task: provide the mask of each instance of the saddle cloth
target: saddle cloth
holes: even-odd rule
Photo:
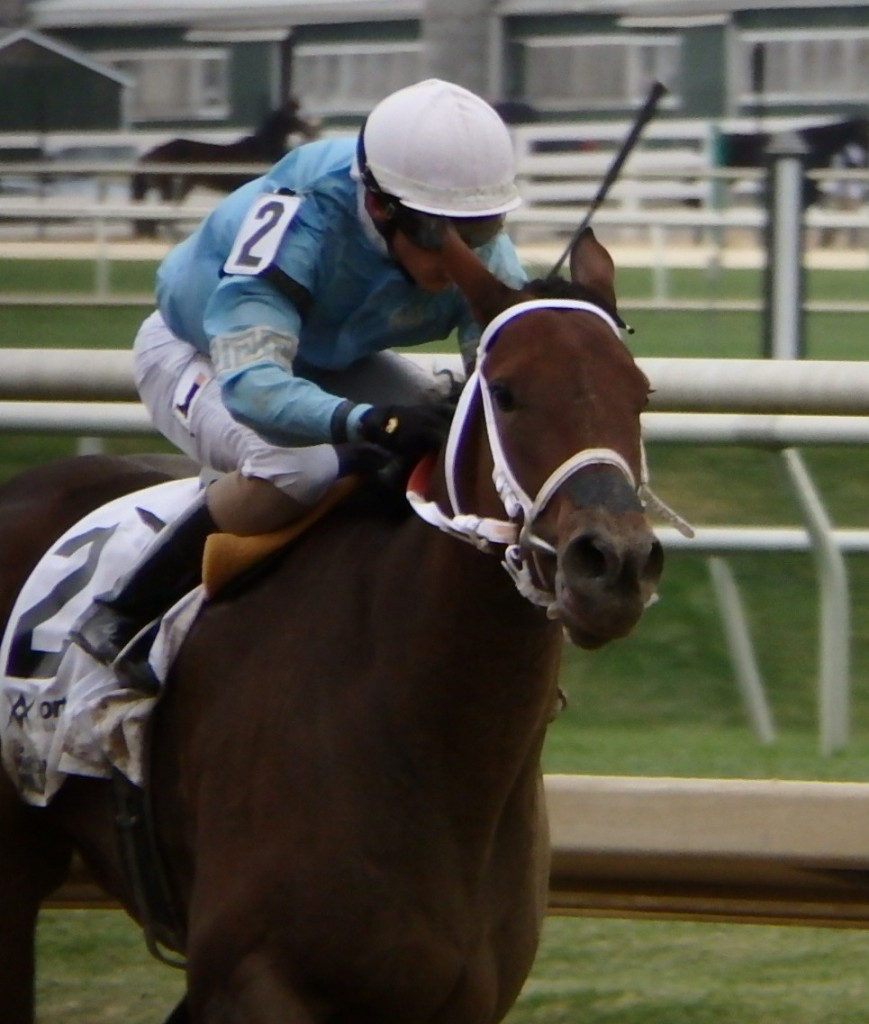
[[[140,555],[161,525],[171,522],[191,503],[200,485],[196,478],[168,482],[122,497],[93,512],[66,532],[44,555],[18,596],[0,646],[0,744],[3,766],[27,803],[46,806],[69,774],[108,778],[115,766],[136,784],[142,784],[146,722],[159,696],[147,696],[122,686],[110,668],[101,665],[67,639],[71,628],[89,606],[94,596],[107,590]],[[175,654],[201,606],[205,591],[200,586],[176,604],[164,618],[149,659],[156,676],[164,683]]]

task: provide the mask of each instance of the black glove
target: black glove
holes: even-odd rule
[[[392,461],[393,457],[390,452],[375,444],[367,442],[350,442],[335,446],[339,465],[338,478],[354,474],[367,478],[374,477]]]
[[[441,447],[448,433],[454,409],[453,405],[446,403],[427,403],[413,406],[395,405],[374,407],[363,415],[359,423],[359,433],[364,440],[377,445],[396,455],[417,459]]]

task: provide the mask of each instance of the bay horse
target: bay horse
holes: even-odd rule
[[[298,101],[291,97],[286,103],[267,114],[253,133],[247,134],[227,144],[212,143],[183,137],[174,138],[147,151],[138,159],[143,168],[131,177],[130,198],[135,201],[144,200],[153,189],[164,202],[181,201],[197,186],[227,194],[254,178],[257,174],[221,174],[213,169],[228,164],[261,164],[264,168],[278,161],[288,150],[288,141],[294,134],[307,141],[314,139],[319,135],[318,125],[302,116]],[[202,172],[181,174],[159,170],[160,164],[202,164]],[[138,236],[155,235],[157,225],[152,221],[138,221],[133,228]]]
[[[557,677],[563,638],[590,650],[631,633],[658,589],[664,556],[647,518],[641,420],[650,385],[619,336],[612,259],[588,229],[571,249],[571,282],[535,283],[517,292],[498,281],[450,228],[443,250],[444,266],[484,329],[475,371],[465,385],[444,451],[414,471],[400,515],[359,497],[340,505],[248,582],[207,603],[181,648],[151,722],[150,792],[156,840],[182,926],[178,949],[186,958],[186,996],[170,1020],[209,1024],[494,1024],[507,1014],[532,967],[547,902],[549,850],[540,761],[546,731],[558,702]],[[95,879],[141,921],[117,851],[110,781],[70,775],[46,808],[26,805],[0,773],[0,1003],[4,1024],[33,1024],[34,925],[41,902],[65,879],[72,851],[78,851]],[[0,487],[0,615],[3,619],[40,553],[87,511],[116,496],[172,476],[136,457],[81,456],[26,471]]]

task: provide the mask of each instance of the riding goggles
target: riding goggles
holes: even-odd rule
[[[398,202],[393,215],[395,229],[400,230],[413,244],[422,249],[433,251],[439,250],[443,244],[447,224],[451,224],[465,244],[472,249],[477,249],[488,243],[502,230],[505,217],[501,214],[484,217],[450,218],[438,215],[425,213],[405,207]]]

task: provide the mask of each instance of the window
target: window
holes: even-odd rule
[[[228,53],[221,49],[170,50],[102,52],[93,56],[129,75],[135,82],[131,104],[131,118],[134,122],[185,119],[221,120],[229,113],[228,90]]]
[[[740,64],[739,99],[745,104],[763,101],[798,103],[864,102],[869,88],[869,29],[839,29],[806,31],[784,30],[773,33],[745,33],[740,39]],[[758,53],[762,53],[763,76],[758,80],[752,74],[752,64]]]
[[[679,37],[671,35],[593,36],[532,37],[523,41],[525,98],[533,105],[548,108],[574,108],[579,104],[588,108],[632,105],[643,101],[652,82],[658,80],[666,83],[672,97],[677,97],[681,49]]]
[[[420,46],[415,43],[371,43],[357,44],[299,44],[293,52],[292,93],[301,100],[305,110],[315,115],[342,114],[365,114],[384,96],[416,81],[420,76]]]

